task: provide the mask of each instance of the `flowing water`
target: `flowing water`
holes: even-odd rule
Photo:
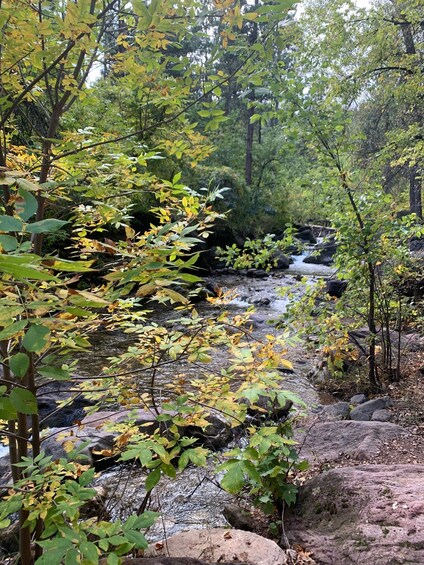
[[[217,464],[212,462],[205,468],[187,468],[177,480],[166,479],[154,489],[149,508],[160,512],[161,517],[148,533],[148,540],[153,541],[163,539],[184,530],[208,527],[220,527],[228,525],[222,513],[224,506],[235,499],[220,488],[214,468]],[[249,278],[235,274],[210,277],[207,282],[222,289],[235,291],[236,295],[228,307],[235,314],[255,305],[253,334],[260,339],[266,334],[279,333],[272,321],[285,312],[288,300],[281,295],[277,288],[290,286],[294,289],[298,283],[299,275],[308,275],[308,284],[314,281],[316,276],[330,276],[333,272],[332,268],[302,263],[303,257],[295,261],[288,271],[277,272],[264,278]],[[124,519],[133,512],[138,512],[145,495],[144,485],[145,475],[137,465],[115,467],[105,472],[97,480],[95,484],[107,493],[107,507],[113,519]],[[320,404],[323,400],[308,380],[307,375],[313,365],[313,359],[309,358],[301,344],[289,347],[287,356],[293,363],[293,372],[284,379],[283,388],[296,392],[308,406]],[[204,315],[214,315],[213,307],[206,302],[198,306],[199,312]],[[160,322],[166,314],[155,314],[155,319]],[[222,357],[218,356],[218,365],[223,362]],[[214,456],[219,460],[219,452]],[[110,343],[106,349],[110,352]]]
[[[154,489],[149,508],[160,512],[162,517],[149,532],[148,537],[152,541],[161,539],[183,530],[206,527],[216,527],[227,525],[221,509],[234,498],[221,489],[213,469],[217,464],[211,461],[206,468],[187,468],[177,480],[166,480]],[[206,282],[224,290],[231,290],[236,293],[227,308],[235,315],[253,306],[256,312],[252,317],[254,336],[260,339],[266,334],[277,334],[280,330],[276,329],[274,322],[287,308],[288,300],[277,290],[281,287],[288,287],[297,292],[302,292],[295,289],[299,282],[299,275],[307,275],[309,285],[318,276],[332,276],[332,268],[303,263],[304,256],[297,256],[289,270],[275,272],[264,278],[249,278],[235,274],[209,277]],[[96,486],[106,494],[106,507],[112,519],[124,519],[139,510],[145,495],[144,486],[145,474],[138,465],[120,465],[103,472],[96,480]],[[293,372],[285,377],[283,388],[296,392],[309,407],[324,402],[306,377],[313,366],[313,359],[309,358],[301,344],[294,344],[288,348],[287,358],[293,363]],[[125,351],[130,343],[131,337],[123,332],[117,331],[112,333],[98,334],[93,341],[95,354],[80,359],[78,372],[89,376],[98,375],[107,363],[107,358]],[[191,372],[189,366],[176,363],[160,375],[160,383],[169,382],[178,370]],[[163,309],[154,311],[152,318],[157,323],[169,323],[170,313]],[[218,351],[214,357],[212,365],[219,369],[228,360],[225,351]],[[213,316],[216,312],[213,306],[206,302],[197,305],[200,315]],[[0,457],[6,448],[0,444]]]

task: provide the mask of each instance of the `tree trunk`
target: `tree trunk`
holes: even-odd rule
[[[250,186],[252,183],[253,155],[254,124],[249,121],[254,114],[254,108],[250,107],[247,111],[247,127],[246,142],[245,165],[245,181],[247,186]],[[253,94],[249,96],[250,101],[251,100],[255,99]]]
[[[418,166],[412,166],[409,171],[409,185],[410,207],[410,212],[417,214],[418,218],[422,219],[422,207],[421,184],[421,180],[418,169]]]

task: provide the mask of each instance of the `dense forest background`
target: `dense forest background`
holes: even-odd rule
[[[201,319],[190,300],[201,280],[196,268],[206,247],[244,244],[271,234],[292,244],[292,235],[303,224],[321,224],[335,229],[337,277],[349,282],[349,311],[332,312],[323,330],[340,351],[330,351],[340,369],[347,334],[340,320],[348,318],[370,330],[366,347],[370,390],[381,390],[381,379],[399,380],[401,368],[393,360],[389,337],[394,324],[399,329],[406,308],[399,293],[400,279],[411,271],[408,262],[411,241],[420,247],[422,225],[424,10],[422,0],[376,0],[363,7],[346,0],[309,0],[299,5],[290,0],[133,0],[75,0],[0,0],[0,206],[0,330],[2,375],[0,381],[1,434],[8,443],[13,486],[2,504],[0,525],[8,527],[12,513],[19,511],[20,563],[97,563],[102,555],[113,565],[132,550],[147,545],[141,532],[155,517],[145,511],[123,523],[95,522],[81,517],[80,510],[93,494],[89,486],[94,473],[75,459],[55,461],[44,455],[40,399],[46,386],[62,381],[100,406],[153,407],[160,422],[168,422],[170,434],[145,437],[130,420],[109,456],[138,460],[145,469],[148,494],[163,476],[173,477],[189,464],[205,465],[207,450],[179,433],[182,423],[207,427],[211,408],[224,412],[234,426],[245,420],[249,404],[265,394],[284,407],[288,397],[280,392],[278,377],[268,372],[281,365],[282,337],[252,345],[242,329],[246,318]],[[285,480],[297,457],[289,448],[290,424],[271,436],[251,429],[247,451],[238,451],[224,466],[224,488],[237,493],[248,480],[266,508],[294,501],[294,491]],[[180,374],[163,415],[155,396],[157,367],[184,359],[196,364],[208,363],[212,349],[226,347],[234,360],[229,369],[186,386]],[[120,328],[136,340],[122,355],[116,356],[95,380],[77,376],[74,352],[92,352],[91,335]],[[177,329],[149,324],[148,312],[155,303],[171,305],[185,314]],[[306,330],[307,299],[315,309],[315,300],[307,296],[296,318]],[[378,359],[377,334],[383,335],[383,362]],[[246,379],[235,387],[229,384],[234,373]],[[137,374],[149,373],[149,386],[140,384]],[[272,467],[274,481],[265,478]]]

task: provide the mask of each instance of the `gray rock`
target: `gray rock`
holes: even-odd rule
[[[153,410],[147,410],[137,409],[129,410],[122,409],[117,411],[100,411],[88,416],[84,417],[81,422],[84,428],[93,428],[106,430],[112,425],[118,424],[131,421],[143,431],[147,434],[152,434],[158,429],[159,425],[156,421],[157,413]],[[159,413],[162,413],[159,408]]]
[[[343,294],[347,288],[348,284],[349,283],[345,280],[344,280],[331,279],[327,281],[326,286],[326,291],[329,296],[340,298]]]
[[[226,446],[234,438],[234,431],[227,421],[226,421],[217,414],[211,414],[205,418],[210,424],[206,427],[191,425],[184,428],[184,435],[198,439],[198,443],[210,449],[220,449]]]
[[[365,403],[367,400],[367,398],[365,394],[357,394],[353,396],[352,396],[349,402],[349,403],[353,405],[357,405]]]
[[[73,425],[77,420],[81,420],[84,416],[85,410],[88,406],[92,406],[94,402],[86,399],[83,395],[70,391],[70,389],[75,388],[75,383],[68,381],[56,381],[42,387],[38,398],[38,405],[41,428],[66,427]],[[58,408],[58,402],[67,402],[59,411]]]
[[[287,419],[288,415],[294,403],[290,400],[286,400],[283,406],[280,405],[276,398],[273,402],[268,396],[259,396],[257,401],[249,406],[247,410],[247,413],[250,418],[258,421],[263,420],[281,421]]]
[[[378,453],[382,443],[404,436],[408,433],[401,427],[392,423],[344,420],[332,422],[322,422],[312,425],[307,432],[296,431],[295,437],[301,446],[300,456],[313,462],[337,461],[346,456],[359,460],[368,460]]]
[[[253,304],[261,306],[268,306],[270,303],[271,302],[269,298],[267,297],[262,297],[264,298],[254,299],[252,302]]]
[[[256,314],[254,314],[249,317],[248,325],[250,325],[254,328],[260,327],[264,325],[266,321],[266,319]]]
[[[13,522],[6,528],[0,529],[0,558],[4,558],[11,555],[16,554],[19,550],[19,524],[17,520]],[[6,561],[1,561],[2,563],[6,563]]]
[[[261,269],[250,269],[247,271],[247,275],[248,277],[259,278],[267,278],[269,275],[265,270]]]
[[[8,455],[4,455],[4,456],[0,458],[0,485],[4,485],[8,484],[11,480],[11,476],[10,459]]]
[[[95,460],[101,457],[101,451],[105,450],[108,451],[112,449],[114,445],[114,439],[119,434],[115,434],[89,427],[79,428],[75,426],[69,429],[57,428],[48,429],[48,435],[42,441],[42,449],[55,460],[62,458],[68,458],[68,452],[64,447],[73,443],[74,449],[78,448],[79,456],[77,459],[94,465]],[[98,452],[99,456],[96,458],[93,452]],[[82,444],[87,444],[83,447],[82,448]]]
[[[297,543],[311,551],[315,560],[324,565],[351,565],[361,563],[372,565],[423,564],[424,558],[424,465],[364,465],[363,466],[338,468],[316,476],[304,486],[290,516],[286,517],[285,528],[291,543]]]
[[[235,562],[246,562],[257,565],[285,565],[288,561],[286,554],[274,541],[264,538],[254,533],[235,529],[212,528],[183,532],[167,538],[163,543],[150,546],[145,553],[146,557],[165,555],[172,557],[200,557],[210,563]]]
[[[344,420],[348,420],[350,417],[350,405],[346,402],[339,402],[334,404],[326,405],[319,407],[321,408],[318,412],[318,416],[320,421]]]
[[[378,410],[387,408],[387,407],[392,405],[392,401],[390,397],[383,397],[379,398],[376,398],[363,403],[356,407],[351,411],[351,419],[359,421],[367,421],[371,420],[373,413]]]
[[[334,240],[332,239],[327,242],[320,244],[316,245],[313,254],[305,258],[302,262],[309,264],[313,264],[332,265],[334,256],[337,250],[337,246]]]
[[[297,229],[296,237],[301,240],[312,244],[316,244],[317,240],[313,232],[313,229],[309,226],[302,226]]]
[[[372,414],[371,420],[374,421],[389,422],[392,418],[392,414],[389,410],[385,409],[381,409],[376,411]]]
[[[257,524],[257,519],[247,510],[243,508],[236,504],[227,504],[223,510],[223,514],[227,521],[232,527],[240,530],[249,531],[255,531]]]
[[[280,251],[276,251],[274,255],[274,258],[276,261],[275,269],[288,269],[292,261],[291,261],[290,257],[289,257]]]

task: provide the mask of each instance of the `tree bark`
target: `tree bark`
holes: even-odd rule
[[[418,168],[418,166],[414,166],[409,169],[409,186],[410,208],[410,212],[416,214],[421,220],[423,216],[422,211],[422,201],[421,180]]]
[[[252,116],[254,115],[254,108],[250,107],[247,111],[247,124],[246,141],[245,164],[245,181],[247,186],[251,186],[252,182],[253,156],[254,125],[250,121]],[[249,99],[253,101],[254,96],[253,94],[249,96]]]

